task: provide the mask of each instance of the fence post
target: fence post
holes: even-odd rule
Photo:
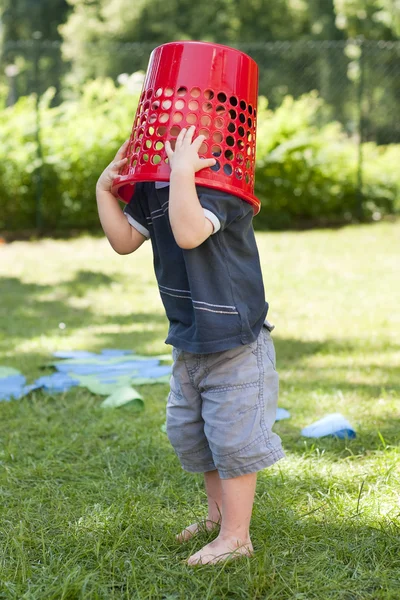
[[[40,102],[40,83],[39,78],[40,44],[42,33],[36,30],[33,35],[34,40],[33,45],[34,76],[35,102],[35,113],[36,119],[35,128],[36,150],[36,155],[38,163],[38,166],[35,172],[36,193],[35,198],[35,222],[37,233],[40,234],[43,229],[43,213],[42,209],[43,191],[43,164],[43,156],[41,140]]]
[[[358,107],[358,148],[357,183],[357,200],[356,209],[358,220],[362,221],[364,217],[363,199],[363,162],[364,124],[363,103],[365,67],[365,62],[363,42],[363,38],[359,38],[358,42],[360,50],[359,61],[359,79],[357,99]]]

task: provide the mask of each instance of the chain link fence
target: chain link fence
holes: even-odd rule
[[[362,194],[363,172],[362,142],[373,141],[380,145],[400,143],[400,119],[399,115],[400,83],[400,41],[369,41],[358,39],[342,41],[320,41],[274,42],[237,44],[236,47],[253,57],[259,65],[260,72],[259,87],[260,94],[266,96],[271,109],[278,107],[287,94],[296,98],[315,89],[328,106],[329,118],[340,122],[350,137],[357,141],[358,153],[358,190]],[[63,99],[65,77],[72,66],[62,58],[61,43],[36,39],[29,41],[8,42],[4,44],[0,58],[0,76],[8,87],[7,105],[13,104],[19,97],[33,92],[40,96],[50,85],[57,89],[53,102],[58,104]],[[117,81],[120,74],[146,70],[149,57],[154,45],[150,43],[111,43],[100,42],[90,46],[85,53],[85,62],[81,67],[80,78],[87,79],[108,75]],[[40,154],[40,135],[38,134],[38,157]],[[41,192],[38,185],[38,207]]]
[[[254,58],[260,67],[259,93],[266,96],[272,109],[279,106],[284,96],[288,94],[297,97],[312,90],[317,90],[321,96],[330,106],[332,118],[341,122],[350,134],[359,132],[363,140],[375,141],[379,144],[400,143],[400,123],[398,102],[400,98],[400,42],[368,41],[359,39],[343,41],[310,41],[239,44],[236,47]],[[55,86],[58,91],[55,102],[61,100],[62,81],[71,66],[62,59],[60,42],[31,40],[29,41],[7,42],[2,49],[0,69],[7,75],[9,90],[8,104],[13,103],[20,96],[35,92],[42,93],[50,86]],[[92,44],[85,55],[90,57],[85,67],[86,77],[110,76],[115,79],[123,72],[131,73],[138,70],[146,70],[149,56],[155,45],[148,43],[102,44]],[[24,58],[24,66],[21,71],[11,69],[19,56]]]

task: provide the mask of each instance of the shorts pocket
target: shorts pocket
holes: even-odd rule
[[[174,362],[178,360],[182,351],[182,350],[179,349],[175,347],[173,347],[172,350],[172,357]]]
[[[275,370],[276,370],[276,354],[273,340],[272,339],[268,330],[268,329],[264,328],[263,330],[264,334],[264,350],[267,357],[270,362]]]
[[[248,344],[247,343],[247,348],[251,350],[254,353],[256,353],[258,344],[258,339],[257,339],[252,342]]]
[[[270,340],[267,344],[267,355],[270,360],[272,364],[274,369],[276,370],[276,356],[274,344],[272,340]]]

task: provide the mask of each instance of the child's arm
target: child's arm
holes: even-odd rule
[[[171,168],[169,204],[169,218],[174,237],[178,245],[184,249],[192,249],[203,243],[213,232],[213,225],[210,220],[205,217],[204,212],[197,195],[194,176],[197,171],[215,164],[215,159],[199,159],[198,152],[205,137],[200,135],[192,143],[195,127],[193,126],[188,129],[182,129],[176,141],[175,151],[172,151],[170,144],[166,141],[166,150]]]
[[[126,152],[128,141],[126,141],[118,151],[114,159],[102,173],[96,185],[96,196],[99,216],[102,227],[113,249],[120,254],[128,254],[133,252],[139,248],[147,238],[129,224],[127,219],[121,210],[117,199],[111,192],[111,188],[114,180],[118,175],[121,168],[125,163],[127,159],[123,158]]]

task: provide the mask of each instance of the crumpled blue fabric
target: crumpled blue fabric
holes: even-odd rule
[[[19,399],[36,389],[42,388],[47,391],[56,393],[66,391],[72,387],[78,385],[79,381],[72,378],[68,375],[60,373],[54,373],[54,374],[38,378],[33,384],[25,385],[27,379],[22,375],[14,375],[3,378],[0,378],[0,400],[7,401],[14,399]]]
[[[36,380],[33,384],[38,388],[43,388],[47,391],[57,393],[68,391],[72,387],[79,385],[79,381],[64,373],[55,373],[50,375],[41,377]]]
[[[38,387],[36,384],[26,385],[26,378],[21,374],[14,374],[4,377],[0,377],[0,401],[9,401],[13,399],[19,399]]]
[[[96,354],[91,352],[85,351],[58,351],[53,353],[54,356],[58,358],[65,359],[81,359],[96,358],[97,356]]]
[[[327,415],[321,419],[302,429],[301,434],[303,436],[313,438],[318,438],[328,436],[333,436],[342,439],[348,438],[349,439],[353,439],[356,437],[356,433],[353,427],[345,417],[339,413],[333,413]]]
[[[104,349],[102,350],[101,351],[101,355],[112,357],[131,355],[133,354],[133,352],[128,350],[110,349]]]
[[[102,349],[100,355],[92,352],[86,351],[58,351],[53,353],[54,357],[65,359],[78,359],[95,358],[97,359],[103,356],[106,357],[115,357],[129,355],[133,355],[132,351],[128,350],[110,349]]]
[[[127,375],[144,377],[149,378],[156,378],[171,373],[171,365],[159,365],[159,359],[137,360],[129,359],[123,362],[107,364],[109,358],[105,356],[103,364],[89,363],[82,362],[71,365],[70,363],[64,364],[61,362],[54,365],[57,370],[62,373],[75,373],[78,375],[96,375],[102,380],[115,376]]]
[[[283,408],[278,407],[276,413],[276,419],[274,420],[278,421],[286,419],[289,419],[291,416],[290,412],[287,410]]]
[[[0,378],[0,400],[8,401],[12,399],[16,399],[20,398],[23,394],[23,390],[26,382],[26,378],[22,375],[15,374]]]
[[[135,379],[157,379],[171,374],[171,365],[160,365],[160,357],[156,358],[135,357],[133,351],[114,349],[103,349],[100,354],[83,351],[62,351],[54,353],[55,357],[73,360],[62,360],[53,364],[58,372],[40,377],[32,384],[27,387],[25,377],[15,369],[15,373],[0,378],[0,400],[19,399],[33,390],[41,388],[49,392],[56,393],[68,391],[72,387],[80,385],[80,381],[74,376],[87,375],[94,376],[100,384],[119,384],[122,377],[129,377],[133,383]]]

